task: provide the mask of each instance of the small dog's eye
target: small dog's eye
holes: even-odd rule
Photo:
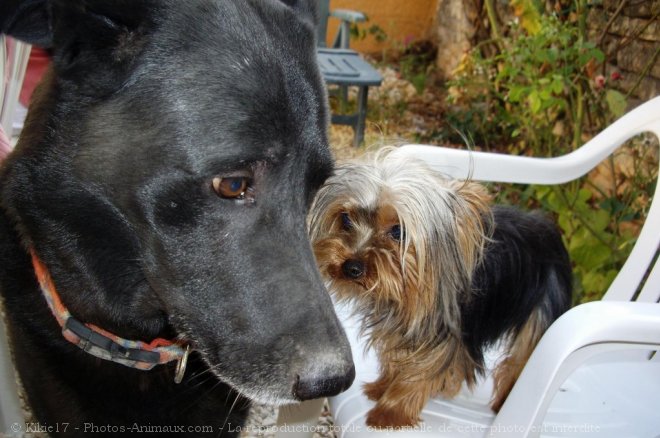
[[[400,241],[402,237],[402,232],[400,224],[396,224],[389,230],[388,234],[392,239],[396,241]]]
[[[227,199],[242,199],[244,198],[250,182],[250,178],[244,177],[215,177],[212,182],[213,190],[220,196]]]
[[[342,228],[345,230],[350,230],[353,226],[353,224],[348,213],[345,212],[341,213]]]

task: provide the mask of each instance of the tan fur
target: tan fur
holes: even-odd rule
[[[381,364],[381,373],[377,381],[364,385],[365,394],[377,403],[367,417],[367,425],[381,427],[398,427],[415,425],[424,406],[431,396],[456,397],[464,382],[470,387],[475,384],[477,374],[482,371],[471,358],[462,341],[460,303],[473,299],[471,286],[472,274],[481,259],[489,234],[490,199],[485,189],[477,183],[446,179],[417,160],[393,161],[386,152],[359,162],[348,163],[338,168],[337,173],[321,190],[313,206],[309,224],[315,254],[322,275],[328,280],[330,290],[340,299],[353,301],[358,312],[364,316],[363,331],[369,335],[369,345],[375,349]],[[512,343],[511,353],[497,371],[498,390],[493,406],[499,408],[537,340],[537,324],[532,322]],[[346,260],[361,260],[367,272],[359,279],[347,278],[341,268]],[[406,236],[399,243],[387,235],[394,224],[400,224]],[[349,215],[352,225],[348,230],[342,221],[342,214]]]
[[[547,324],[540,318],[538,313],[534,313],[519,333],[517,337],[512,340],[508,348],[508,354],[497,366],[494,372],[495,391],[491,403],[491,407],[495,412],[499,412],[507,397],[534,349],[547,327]]]

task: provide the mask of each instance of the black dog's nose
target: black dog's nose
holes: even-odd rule
[[[366,271],[365,265],[361,261],[355,260],[348,260],[343,263],[342,267],[342,271],[344,275],[348,278],[357,280],[365,275]]]
[[[303,401],[318,398],[333,396],[338,394],[349,388],[355,379],[355,368],[352,364],[350,368],[345,374],[341,375],[320,378],[314,377],[309,378],[297,376],[293,389],[293,396],[298,400]]]

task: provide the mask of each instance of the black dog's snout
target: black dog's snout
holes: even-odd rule
[[[349,388],[355,379],[355,368],[352,364],[347,372],[341,375],[326,377],[303,377],[297,376],[293,389],[293,394],[296,399],[302,401],[318,398],[333,396],[338,394]]]
[[[348,260],[343,263],[342,267],[342,271],[344,275],[348,278],[357,280],[362,277],[366,274],[366,269],[365,265],[361,261],[355,260]]]

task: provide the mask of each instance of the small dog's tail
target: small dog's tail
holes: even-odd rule
[[[491,406],[495,413],[499,411],[536,346],[545,332],[555,320],[570,308],[571,289],[567,255],[562,247],[560,253],[566,256],[564,269],[554,269],[549,271],[545,284],[546,290],[543,294],[543,298],[539,304],[522,327],[511,333],[507,350],[508,354],[497,366],[493,375],[495,384],[493,400]]]
[[[491,404],[493,411],[498,412],[502,406],[537,344],[550,324],[544,316],[542,309],[537,309],[530,317],[523,327],[512,336],[507,349],[508,353],[506,357],[498,364],[494,372],[493,377],[495,386],[493,398]]]

